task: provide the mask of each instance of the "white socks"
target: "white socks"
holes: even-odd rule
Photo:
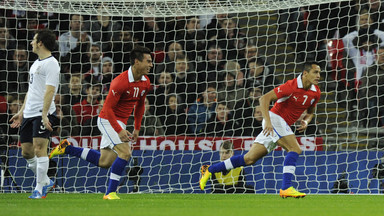
[[[90,149],[86,148],[82,148],[84,149],[82,150],[80,158],[84,160],[87,160],[88,152],[89,154]]]
[[[230,158],[229,158],[225,160],[224,163],[226,170],[230,170],[234,168],[234,167]]]
[[[35,190],[38,190],[41,194],[42,192],[42,187],[50,183],[50,180],[47,174],[49,166],[49,160],[48,156],[43,156],[45,157],[37,157],[37,159],[36,180],[37,182]]]
[[[30,159],[26,159],[28,164],[28,168],[29,168],[34,172],[32,173],[36,174],[37,166],[37,158],[35,155],[34,157]]]

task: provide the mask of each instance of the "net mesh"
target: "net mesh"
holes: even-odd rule
[[[304,6],[321,4],[331,2],[339,2],[341,1],[329,0],[324,1],[318,0],[283,0],[279,1],[271,0],[229,0],[213,1],[209,0],[205,1],[179,0],[161,0],[127,1],[109,0],[105,1],[95,0],[69,0],[65,1],[57,0],[42,1],[38,0],[5,0],[0,6],[7,9],[12,9],[34,11],[43,11],[57,13],[80,13],[90,15],[96,15],[100,14],[100,10],[95,5],[103,4],[103,13],[114,16],[146,16],[153,17],[197,15],[224,13],[237,13],[263,11],[292,8]],[[154,10],[147,10],[151,8]]]
[[[76,146],[99,150],[100,139],[96,120],[112,78],[129,68],[129,51],[136,45],[146,46],[153,51],[154,66],[150,75],[153,89],[148,96],[148,109],[144,116],[139,141],[133,145],[133,155],[120,183],[119,192],[155,192],[199,193],[200,166],[220,161],[219,149],[223,141],[232,141],[236,155],[247,153],[261,128],[257,97],[302,73],[303,62],[316,60],[322,68],[322,79],[319,86],[323,93],[313,119],[305,133],[297,133],[297,139],[303,151],[298,161],[294,185],[298,190],[309,193],[381,193],[384,174],[382,169],[383,125],[383,86],[381,46],[384,41],[380,2],[376,1],[286,1],[105,1],[15,1],[5,0],[0,3],[0,80],[1,138],[0,142],[1,170],[1,188],[3,192],[32,190],[35,183],[33,175],[22,156],[18,140],[18,130],[9,127],[8,120],[20,108],[28,88],[28,68],[37,57],[32,52],[30,43],[37,29],[50,28],[57,34],[58,48],[55,54],[61,65],[61,85],[55,101],[60,122],[53,135],[51,149],[66,137]],[[285,151],[277,148],[254,165],[215,176],[205,192],[276,193],[280,189]],[[49,175],[56,180],[56,192],[105,192],[109,171],[90,164],[76,157],[62,156],[51,160]],[[210,105],[202,110],[198,103],[207,100]],[[133,120],[128,120],[128,130],[132,132]]]

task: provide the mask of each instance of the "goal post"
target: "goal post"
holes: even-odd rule
[[[324,1],[320,0],[282,0],[278,1],[274,0],[223,0],[219,1],[203,0],[196,1],[190,0],[142,0],[144,1],[128,0],[123,1],[115,0],[108,0],[104,1],[96,0],[64,0],[66,1],[56,0],[43,1],[37,0],[5,0],[0,4],[0,8],[33,11],[40,11],[56,13],[78,13],[90,15],[97,15],[101,12],[94,6],[102,3],[106,14],[113,16],[138,16],[161,17],[184,16],[189,16],[209,14],[228,13],[238,13],[264,11],[294,8],[305,6],[336,2],[341,2],[336,0],[328,0]],[[151,11],[147,9],[151,7],[156,10]]]
[[[33,172],[27,169],[26,160],[22,158],[17,129],[10,128],[8,121],[22,104],[28,87],[28,69],[36,58],[29,45],[36,30],[44,28],[52,29],[58,37],[58,49],[56,54],[61,66],[61,81],[56,102],[59,121],[51,141],[50,150],[59,144],[61,139],[67,138],[73,145],[98,150],[101,138],[95,121],[105,99],[112,78],[129,68],[129,51],[138,44],[152,49],[154,66],[150,74],[152,89],[147,96],[149,107],[144,116],[139,139],[132,145],[133,155],[120,182],[119,193],[137,192],[150,193],[202,193],[199,188],[200,166],[220,162],[220,148],[226,140],[233,144],[234,154],[244,154],[250,149],[255,137],[261,130],[261,121],[258,107],[258,97],[301,73],[305,61],[316,61],[322,68],[320,85],[322,94],[313,119],[305,133],[296,133],[298,143],[303,151],[298,160],[294,183],[298,190],[311,194],[338,193],[379,194],[384,192],[383,150],[384,122],[382,68],[373,66],[380,63],[381,46],[384,41],[382,6],[375,1],[354,4],[350,1],[322,0],[135,0],[45,0],[3,0],[0,4],[0,137],[1,192],[32,191],[34,183]],[[281,183],[284,157],[287,152],[277,146],[273,151],[255,164],[229,174],[223,173],[216,176],[204,194],[217,190],[212,184],[220,182],[240,193],[278,193]],[[51,159],[49,175],[56,180],[56,192],[105,193],[109,170],[99,168],[80,159],[66,155]],[[77,33],[84,33],[88,36],[79,46],[64,39]],[[200,112],[197,104],[205,100],[214,105]],[[358,45],[360,39],[373,44],[367,50]],[[358,18],[366,16],[371,28],[366,28]],[[95,87],[98,100],[86,100]],[[133,117],[128,122],[128,130],[133,131]],[[239,186],[231,187],[239,178],[242,182]],[[81,102],[85,100],[90,108],[85,109]],[[80,28],[71,22],[81,22]]]

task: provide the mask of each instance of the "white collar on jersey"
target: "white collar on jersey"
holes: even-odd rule
[[[302,78],[301,75],[303,74],[300,74],[297,78],[297,82],[298,88],[303,88]],[[313,92],[317,92],[317,91],[316,87],[312,84],[310,90],[315,91]]]
[[[128,74],[128,79],[130,83],[134,82],[135,81],[133,76],[132,67],[129,67]],[[147,80],[144,75],[141,77],[141,81],[146,81]]]

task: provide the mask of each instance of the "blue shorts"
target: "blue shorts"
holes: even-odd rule
[[[20,143],[24,143],[28,142],[32,143],[34,137],[46,138],[50,138],[52,132],[45,128],[45,127],[42,122],[42,117],[40,116],[35,116],[37,117],[28,118],[24,118],[20,128]],[[57,125],[58,121],[58,118],[57,118],[55,113],[48,116],[48,118],[52,126],[52,128]]]

